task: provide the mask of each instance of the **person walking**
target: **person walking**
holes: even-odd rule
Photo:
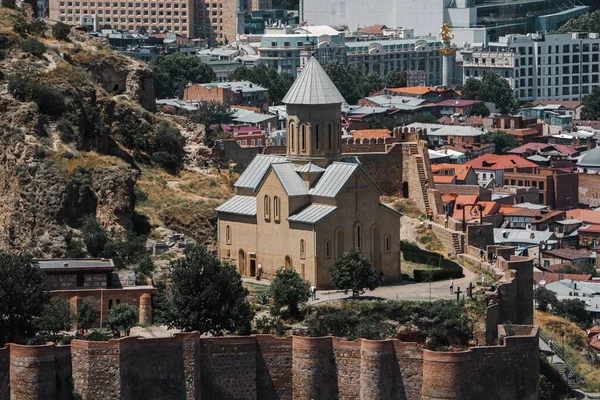
[[[449,220],[447,216],[446,215],[444,222],[445,229],[446,228],[448,228]]]
[[[481,277],[481,281],[480,279],[481,286],[483,286],[485,282],[485,277],[482,273]]]
[[[454,288],[453,290],[454,284],[453,280],[451,280],[449,286],[450,294],[453,294],[454,292]]]
[[[480,248],[479,250],[479,254],[481,259],[481,261],[484,261],[485,260],[484,255],[485,254],[483,249]]]
[[[310,289],[311,293],[311,298],[312,300],[316,300],[316,286],[314,285],[312,285]]]

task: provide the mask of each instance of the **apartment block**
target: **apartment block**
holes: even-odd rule
[[[600,35],[596,33],[567,33],[565,34],[547,34],[509,35],[500,38],[499,42],[491,43],[487,49],[474,49],[461,51],[463,59],[463,81],[472,78],[480,79],[486,71],[495,72],[509,82],[517,98],[522,101],[547,100],[570,101],[580,101],[584,95],[591,93],[594,87],[600,86]]]
[[[115,29],[126,30],[134,32],[143,29],[150,33],[157,33],[168,32],[191,38],[196,36],[194,30],[195,0],[176,0],[167,2],[158,0],[118,0],[103,1],[91,0],[50,0],[49,7],[49,19],[77,26],[82,18],[94,17],[98,27],[109,26]]]

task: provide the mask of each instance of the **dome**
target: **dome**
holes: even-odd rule
[[[581,159],[578,163],[579,168],[580,167],[600,167],[600,147],[598,147],[588,151]]]

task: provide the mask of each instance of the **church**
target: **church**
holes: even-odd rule
[[[286,155],[257,155],[235,183],[236,195],[216,208],[218,215],[218,253],[221,260],[231,262],[242,276],[254,276],[261,271],[264,278],[271,279],[279,267],[293,268],[304,278],[320,288],[332,286],[328,268],[341,254],[353,248],[359,248],[386,280],[400,280],[400,213],[380,202],[381,191],[369,176],[356,158],[342,156],[341,105],[344,99],[317,60],[311,57],[283,100],[287,108],[286,134],[287,144]]]

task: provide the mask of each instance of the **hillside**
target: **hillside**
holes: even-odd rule
[[[66,40],[57,40],[50,26],[40,26],[19,11],[0,7],[0,188],[0,249],[13,252],[27,250],[39,257],[57,257],[67,255],[69,238],[78,233],[78,221],[85,216],[94,214],[102,226],[114,235],[133,230],[144,233],[159,227],[171,228],[209,243],[214,240],[214,206],[231,195],[230,178],[196,168],[188,149],[202,149],[203,126],[155,112],[153,73],[146,65],[112,51],[104,42],[72,29]]]

